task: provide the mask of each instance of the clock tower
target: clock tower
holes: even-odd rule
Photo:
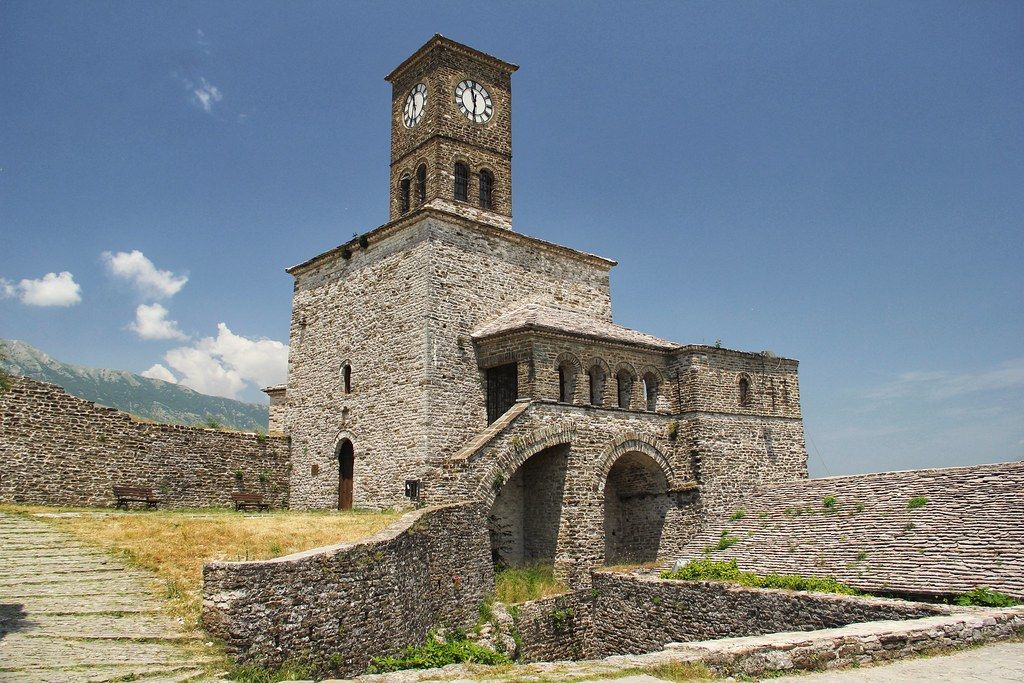
[[[517,66],[437,34],[385,78],[392,84],[391,157],[389,219],[394,220],[423,206],[430,206],[461,214],[473,219],[507,228],[511,227],[511,77]]]

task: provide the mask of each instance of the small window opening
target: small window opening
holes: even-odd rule
[[[421,164],[416,171],[416,186],[417,204],[421,205],[425,203],[427,194],[427,172],[425,164]]]
[[[454,167],[454,199],[461,201],[468,201],[468,193],[469,169],[467,165],[461,162],[457,162]]]
[[[633,377],[627,370],[620,370],[616,375],[618,407],[626,410],[630,407],[633,383]]]
[[[644,392],[647,410],[653,412],[657,410],[658,392],[659,387],[657,379],[651,372],[644,376],[643,383]]]
[[[595,406],[599,406],[603,405],[603,399],[604,387],[606,379],[605,372],[598,364],[591,367],[588,373],[589,377],[590,403]]]
[[[750,401],[750,380],[745,376],[741,376],[738,383],[739,393],[739,401],[740,405],[748,405]]]
[[[343,386],[345,395],[351,393],[351,365],[347,363],[343,366]]]
[[[403,214],[408,212],[410,208],[410,201],[411,181],[408,175],[403,175],[400,182],[400,210]]]
[[[494,179],[492,174],[488,170],[484,170],[479,173],[479,203],[481,208],[488,209],[492,209],[493,191],[493,185]]]
[[[576,377],[574,369],[569,363],[563,363],[558,367],[559,383],[559,401],[565,403],[572,403],[574,398]]]

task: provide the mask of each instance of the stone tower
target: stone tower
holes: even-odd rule
[[[390,204],[389,219],[394,220],[421,206],[432,205],[504,227],[511,227],[511,75],[519,67],[436,34],[422,47],[386,77],[392,85]]]

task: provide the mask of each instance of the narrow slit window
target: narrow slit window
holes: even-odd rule
[[[400,182],[400,210],[403,214],[408,212],[410,208],[411,188],[411,181],[409,175],[403,175]]]
[[[750,381],[746,376],[741,376],[738,383],[739,397],[739,404],[744,406],[750,404]]]
[[[481,208],[488,209],[492,209],[493,199],[493,185],[494,179],[492,174],[488,171],[484,170],[479,173],[479,203]]]
[[[427,172],[425,164],[421,164],[417,169],[416,174],[416,186],[417,204],[421,205],[425,203],[427,194]]]
[[[595,406],[599,406],[603,405],[603,396],[606,377],[603,369],[599,364],[591,367],[588,373],[589,377],[590,403]]]
[[[469,169],[467,165],[461,162],[457,162],[454,167],[454,199],[461,201],[468,201]]]
[[[343,388],[345,394],[351,394],[351,364],[346,363],[343,368]]]

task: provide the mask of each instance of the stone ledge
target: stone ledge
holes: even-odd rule
[[[791,632],[699,642],[670,644],[658,652],[640,655],[616,655],[599,660],[551,662],[523,665],[497,671],[475,665],[452,665],[438,669],[360,676],[354,679],[366,683],[400,683],[483,678],[493,681],[511,681],[533,676],[569,680],[609,676],[674,662],[700,662],[722,675],[758,676],[779,671],[798,672],[878,663],[923,654],[935,654],[952,649],[1009,639],[1024,633],[1024,607],[1002,609],[972,609],[965,613],[901,621],[865,622],[839,628],[807,632]]]

